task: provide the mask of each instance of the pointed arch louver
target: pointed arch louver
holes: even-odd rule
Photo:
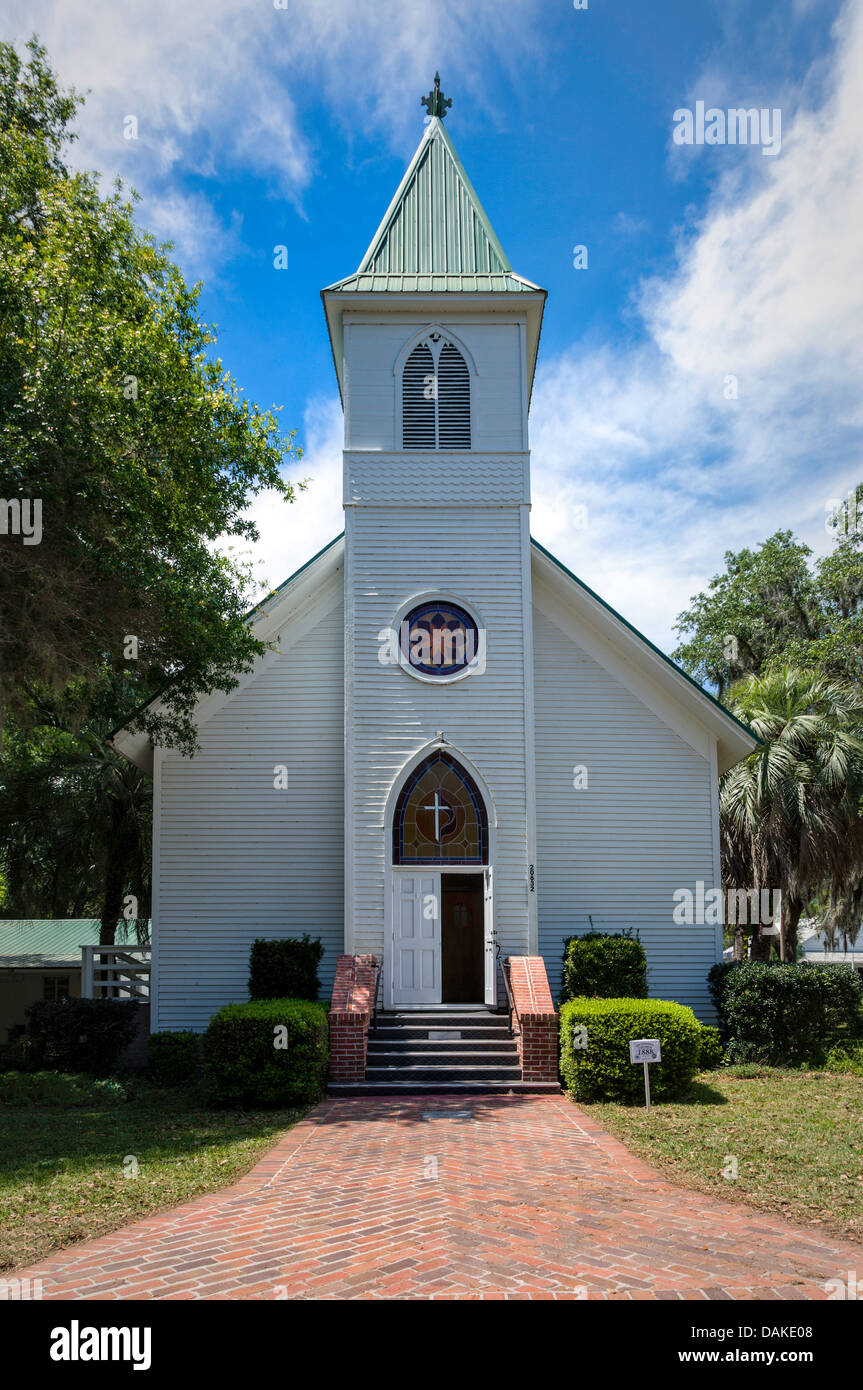
[[[470,372],[461,350],[438,333],[434,333],[414,347],[404,366],[402,382],[402,448],[407,449],[463,450],[471,448]]]

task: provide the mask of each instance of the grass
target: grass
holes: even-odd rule
[[[53,1086],[25,1104],[0,1103],[0,1269],[7,1270],[28,1264],[66,1246],[101,1235],[137,1219],[232,1183],[249,1170],[285,1129],[297,1122],[306,1111],[294,1109],[251,1112],[208,1109],[194,1091],[161,1091],[136,1081],[128,1101],[109,1094],[88,1099],[69,1077],[68,1098],[59,1099]],[[129,1158],[137,1161],[137,1176],[125,1176],[135,1169]]]
[[[674,1180],[724,1199],[736,1200],[863,1242],[863,1076],[854,1073],[798,1071],[749,1066],[702,1073],[686,1100],[660,1103],[647,1114],[644,1108],[608,1102],[590,1105],[590,1114],[640,1156]],[[737,1159],[737,1178],[723,1176],[732,1171],[731,1158]]]

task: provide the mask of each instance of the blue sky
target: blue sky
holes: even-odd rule
[[[299,0],[188,0],[182,7],[160,0],[114,6],[107,0],[6,0],[5,36],[20,40],[36,28],[65,81],[88,93],[76,159],[110,177],[119,172],[141,192],[140,222],[175,242],[175,255],[190,278],[204,278],[203,312],[218,325],[220,355],[251,399],[277,405],[305,448],[310,490],[289,510],[259,500],[261,574],[276,584],[341,528],[338,397],[318,290],[356,268],[423,132],[420,100],[438,66],[453,104],[446,126],[515,269],[550,290],[532,414],[534,534],[655,641],[670,650],[674,616],[721,565],[723,554],[789,525],[823,551],[825,505],[863,479],[861,226],[863,222],[863,0],[663,0],[589,0],[585,11],[564,0]],[[777,156],[731,145],[676,146],[673,113],[698,101],[718,107],[780,108],[783,141]],[[573,246],[588,247],[589,269],[573,269]],[[288,246],[288,270],[273,269],[273,247]],[[138,118],[138,139],[123,138],[128,115]]]

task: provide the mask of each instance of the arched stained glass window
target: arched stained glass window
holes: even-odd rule
[[[488,862],[488,820],[483,798],[471,777],[449,753],[439,750],[426,757],[409,775],[397,801],[393,829],[393,863],[398,864],[484,864]]]
[[[470,389],[470,374],[464,357],[458,348],[437,331],[433,331],[410,352],[404,367],[402,385],[403,449],[423,449],[462,450],[471,448]]]

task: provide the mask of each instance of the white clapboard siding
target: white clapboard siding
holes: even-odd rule
[[[395,369],[401,352],[428,324],[429,320],[396,315],[389,320],[358,321],[353,315],[346,318],[345,343],[345,447],[350,450],[390,450],[402,448],[401,384]],[[469,351],[478,370],[470,384],[470,447],[491,452],[521,450],[524,445],[522,336],[524,331],[522,322],[501,322],[492,314],[487,323],[453,313],[441,320],[444,331],[448,328]]]
[[[351,950],[384,955],[386,883],[393,850],[386,804],[407,763],[443,731],[452,751],[474,766],[493,801],[494,923],[502,953],[524,952],[529,946],[528,855],[532,839],[528,782],[531,742],[525,700],[530,610],[527,517],[526,392],[522,317],[492,310],[447,314],[440,327],[459,347],[470,375],[470,450],[401,450],[401,367],[431,321],[388,311],[350,315],[345,334],[346,670],[346,734],[348,742],[347,942]],[[394,626],[409,600],[435,593],[474,609],[488,637],[487,671],[451,684],[423,683],[398,667],[379,661],[379,632]]]
[[[635,929],[646,947],[650,995],[689,1004],[704,1019],[713,1017],[705,975],[719,956],[719,929],[709,926],[678,926],[672,921],[675,888],[694,888],[700,878],[708,888],[718,883],[713,834],[713,783],[710,763],[541,612],[541,587],[534,585],[534,611],[539,942],[554,993],[559,990],[564,939],[590,930],[589,914],[597,930]],[[590,785],[584,790],[573,789],[574,766],[586,766]]]
[[[204,1029],[213,1013],[224,1004],[247,999],[249,949],[254,937],[320,936],[326,948],[321,968],[321,998],[329,998],[337,954],[343,949],[344,704],[343,699],[343,576],[341,570],[322,590],[299,638],[292,643],[290,626],[282,635],[282,653],[272,658],[200,728],[200,751],[190,760],[171,753],[161,755],[158,857],[159,875],[156,963],[159,1029]],[[288,790],[274,789],[274,765],[288,766]]]
[[[452,749],[473,763],[488,787],[497,810],[494,921],[504,953],[527,949],[526,835],[525,638],[523,623],[522,507],[465,506],[459,509],[359,506],[349,509],[347,521],[348,658],[351,674],[347,727],[352,751],[353,904],[352,922],[355,951],[383,952],[385,866],[392,849],[384,817],[387,798],[403,766],[442,729]],[[466,600],[478,614],[487,632],[488,660],[486,672],[449,685],[422,683],[397,666],[380,664],[378,634],[395,623],[399,610],[411,596],[431,591]],[[423,461],[428,469],[435,465],[433,454]]]

